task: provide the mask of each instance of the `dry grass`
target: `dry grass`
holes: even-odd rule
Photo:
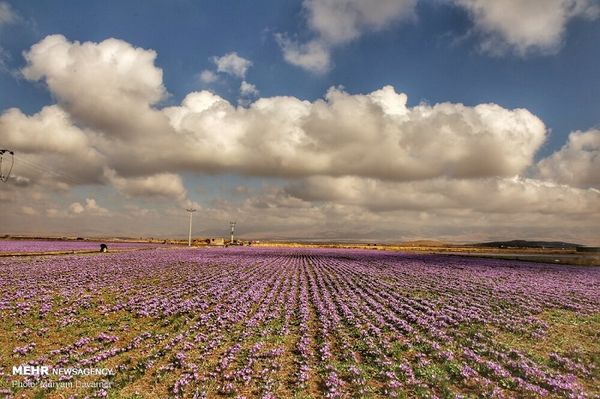
[[[596,395],[600,395],[600,312],[592,315],[583,316],[567,310],[557,309],[541,313],[538,317],[548,323],[548,328],[545,335],[539,339],[528,336],[489,328],[497,341],[506,347],[518,349],[543,363],[548,363],[550,354],[555,353],[572,358],[577,358],[588,365],[592,370],[591,378],[579,379],[580,383]]]

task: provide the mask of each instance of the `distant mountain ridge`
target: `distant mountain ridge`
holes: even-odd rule
[[[584,247],[580,244],[558,241],[539,241],[517,240],[512,240],[510,241],[499,241],[489,242],[474,244],[475,247],[503,248],[511,247],[514,248],[559,248],[557,249],[571,248]]]
[[[414,240],[412,241],[405,241],[398,244],[399,246],[418,247],[442,247],[451,246],[451,244],[446,243],[442,241],[436,240]]]

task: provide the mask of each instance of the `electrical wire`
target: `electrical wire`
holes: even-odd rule
[[[32,170],[39,174],[45,174],[55,178],[58,180],[62,180],[73,185],[82,185],[87,183],[72,175],[68,174],[64,172],[53,169],[46,165],[42,165],[30,159],[24,158],[21,156],[14,155],[14,159],[16,160],[17,164],[27,167]]]

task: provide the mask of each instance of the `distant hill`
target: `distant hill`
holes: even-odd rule
[[[402,242],[397,245],[404,247],[445,247],[450,245],[446,243],[441,241],[433,240],[415,240],[413,241],[408,241]]]
[[[512,240],[510,241],[499,241],[482,243],[474,244],[475,247],[498,248],[554,248],[558,249],[571,248],[584,247],[579,244],[557,241],[539,241],[517,240]]]

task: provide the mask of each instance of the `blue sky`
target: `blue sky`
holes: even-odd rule
[[[61,89],[50,84],[52,72],[44,66],[53,55],[37,61],[26,60],[23,55],[51,35],[62,35],[68,46],[89,42],[95,45],[113,37],[133,47],[157,53],[151,67],[162,71],[161,84],[167,94],[150,104],[154,111],[179,106],[188,93],[209,91],[233,106],[249,107],[260,98],[290,97],[315,104],[333,87],[351,97],[370,94],[390,85],[398,93],[406,93],[408,109],[423,103],[432,108],[441,103],[465,105],[468,111],[482,104],[494,104],[509,113],[521,107],[542,123],[543,139],[530,132],[529,121],[521,134],[532,136],[499,149],[497,162],[507,164],[488,172],[446,172],[455,167],[445,162],[441,173],[420,170],[411,175],[370,172],[381,165],[342,172],[305,169],[265,172],[263,166],[247,163],[231,165],[199,158],[187,161],[188,167],[167,159],[165,171],[181,177],[186,199],[215,212],[215,201],[237,203],[236,213],[244,214],[239,194],[230,194],[236,188],[251,202],[273,190],[283,190],[286,195],[319,208],[324,225],[329,219],[321,213],[329,206],[365,206],[358,201],[306,195],[315,179],[331,178],[344,187],[343,179],[374,179],[375,184],[434,184],[432,179],[467,179],[470,184],[484,179],[522,178],[563,184],[577,191],[576,197],[594,195],[597,185],[594,158],[589,156],[588,144],[578,144],[570,133],[582,131],[595,152],[600,111],[600,53],[597,45],[600,41],[599,3],[594,0],[570,0],[532,1],[528,7],[507,0],[504,9],[487,0],[377,0],[368,7],[354,0],[329,0],[232,2],[212,1],[114,1],[102,2],[50,1],[2,1],[4,17],[0,17],[0,45],[3,63],[0,78],[0,113],[15,107],[24,115],[33,116],[45,106],[55,105],[68,114],[77,129],[98,129]],[[104,177],[79,176],[59,161],[46,160],[58,171],[79,181],[67,194],[56,192],[46,199],[58,210],[92,195],[109,212],[116,212],[137,195]],[[99,164],[98,168],[110,168],[123,178],[142,179],[157,173],[146,166],[124,166],[124,160]],[[233,53],[250,64],[243,73],[219,72],[217,58]],[[425,228],[417,236],[472,237],[456,233],[454,216],[448,216],[448,228]],[[40,204],[27,206],[24,217],[11,219],[16,230],[22,231],[27,216],[49,212]],[[316,235],[320,232],[296,232],[276,221],[262,229],[265,233],[288,229],[288,236]],[[531,144],[526,161],[502,158],[514,148],[521,148]],[[148,209],[168,209],[164,203],[140,195],[137,200]],[[73,222],[64,212],[65,220],[48,221],[48,230],[57,231]],[[44,154],[22,147],[30,161],[44,163]],[[591,165],[570,165],[583,147]],[[240,92],[242,80],[257,91],[244,96]],[[18,143],[8,132],[8,119],[4,124],[5,143]],[[38,77],[27,76],[22,71],[29,66],[39,71]],[[80,96],[95,95],[94,87],[81,88]],[[474,132],[484,131],[495,124],[486,120]],[[216,80],[199,79],[202,71],[209,71]],[[363,225],[372,226],[382,215],[367,206],[377,217]],[[489,237],[481,225],[472,236]],[[489,214],[478,205],[472,205],[468,211]],[[586,175],[578,180],[566,172],[575,171]],[[526,24],[539,23],[542,28],[532,31]],[[339,227],[340,237],[352,228]],[[103,156],[101,144],[92,147]],[[316,53],[304,51],[313,44]],[[291,188],[306,187],[301,194]],[[242,186],[253,190],[254,199]],[[532,214],[541,212],[539,202]],[[126,145],[114,138],[113,145]],[[393,192],[404,188],[384,187]],[[375,227],[369,234],[378,237]],[[61,84],[80,84],[63,80]],[[320,126],[315,134],[324,134]]]

